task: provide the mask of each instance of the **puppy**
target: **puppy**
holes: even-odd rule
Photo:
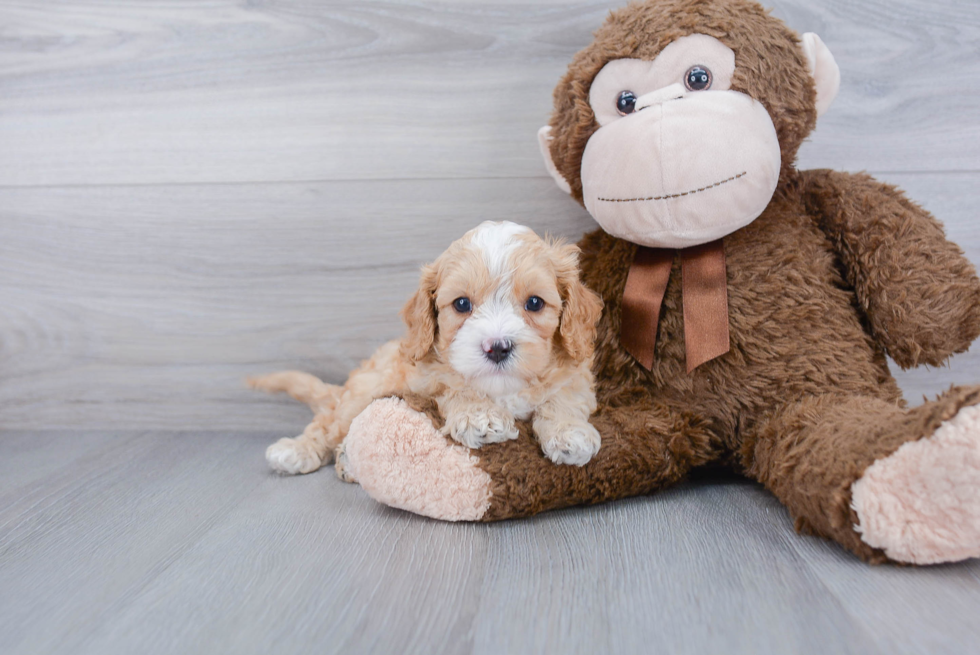
[[[445,420],[444,433],[471,449],[518,437],[515,419],[532,419],[533,430],[546,456],[558,464],[585,465],[600,448],[600,434],[587,422],[596,405],[591,367],[596,326],[602,307],[601,299],[579,281],[577,246],[542,240],[529,229],[512,222],[485,222],[451,245],[433,264],[423,266],[419,288],[401,312],[409,331],[403,338],[383,345],[351,375],[343,387],[327,384],[310,375],[292,370],[248,380],[252,388],[284,392],[311,405],[316,419],[297,438],[284,438],[269,447],[265,455],[272,469],[289,474],[312,472],[328,462],[348,431],[352,420],[376,398],[411,393],[434,398]]]

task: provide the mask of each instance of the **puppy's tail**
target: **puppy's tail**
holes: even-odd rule
[[[285,392],[295,399],[307,404],[315,413],[335,409],[343,389],[342,387],[325,383],[311,374],[298,371],[282,371],[267,375],[250,377],[245,380],[249,387],[271,393]]]

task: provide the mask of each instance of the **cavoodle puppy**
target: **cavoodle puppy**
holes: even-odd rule
[[[470,449],[518,437],[515,419],[532,419],[533,430],[545,454],[557,464],[585,465],[600,448],[600,434],[587,422],[596,405],[591,367],[596,326],[602,307],[601,299],[579,281],[577,246],[544,241],[529,229],[512,222],[486,222],[467,233],[433,263],[422,268],[420,287],[401,312],[409,332],[402,338],[383,345],[351,375],[343,387],[327,384],[306,373],[288,371],[248,380],[252,387],[268,391],[282,391],[311,405],[316,419],[297,438],[283,438],[269,447],[265,455],[272,469],[290,474],[311,472],[329,461],[347,433],[352,420],[376,398],[411,393],[434,398],[445,420],[444,432]]]

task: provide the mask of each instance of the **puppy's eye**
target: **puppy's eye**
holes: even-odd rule
[[[471,303],[469,299],[465,297],[460,297],[453,301],[452,305],[455,310],[459,313],[469,313],[472,308]]]
[[[545,305],[544,301],[540,297],[534,296],[530,296],[527,300],[525,304],[525,310],[532,312],[537,312],[541,310]]]
[[[621,115],[625,115],[633,113],[637,98],[633,92],[628,90],[620,93],[617,99],[617,109]]]
[[[699,65],[695,65],[689,69],[685,75],[684,83],[688,90],[693,91],[707,90],[711,85],[712,75],[709,69]]]

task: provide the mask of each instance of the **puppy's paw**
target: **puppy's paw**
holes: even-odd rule
[[[311,445],[294,438],[283,438],[266,448],[266,460],[272,469],[285,474],[304,474],[320,469],[322,461]]]
[[[600,448],[601,440],[599,433],[592,425],[586,422],[581,422],[556,426],[550,429],[546,426],[540,431],[535,427],[543,451],[547,457],[557,464],[562,464],[582,466],[589,462]]]
[[[342,481],[350,483],[358,483],[349,466],[345,446],[345,442],[342,442],[335,451],[335,471],[338,478]]]
[[[443,434],[448,434],[456,441],[472,449],[477,449],[488,443],[496,443],[516,439],[518,435],[513,416],[505,410],[492,405],[486,407],[474,408],[469,411],[448,417],[443,430]]]

